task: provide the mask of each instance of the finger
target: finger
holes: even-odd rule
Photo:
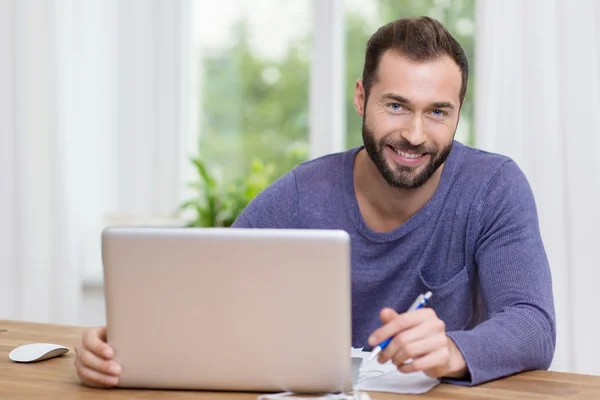
[[[392,361],[395,365],[400,366],[406,361],[410,359],[416,360],[445,347],[447,344],[445,334],[439,334],[437,335],[433,335],[427,336],[422,339],[409,343],[393,355]]]
[[[413,327],[405,330],[395,335],[387,347],[380,353],[379,360],[382,364],[393,358],[401,351],[414,342],[419,341],[429,336],[435,335],[436,333],[445,332],[444,329],[437,319],[428,319]]]
[[[383,324],[389,323],[390,322],[400,314],[395,311],[394,309],[390,308],[385,308],[381,311],[380,316],[380,318]]]
[[[396,334],[414,326],[425,320],[433,317],[437,318],[434,311],[429,308],[424,309],[420,309],[413,312],[409,312],[401,314],[396,314],[396,316],[384,325],[373,332],[368,341],[369,345],[373,347]],[[382,320],[389,318],[390,314],[387,308],[381,312]]]
[[[118,377],[113,376],[109,375],[105,375],[93,370],[86,367],[82,364],[80,360],[75,360],[78,375],[81,381],[87,386],[95,387],[108,388],[115,386],[118,382]]]
[[[384,308],[380,314],[380,318],[382,322],[385,326],[393,321],[399,314],[394,310],[390,308]],[[387,338],[380,339],[381,333],[381,328],[379,328],[369,337],[368,342],[371,347],[375,346],[387,339]]]
[[[85,351],[80,354],[79,358],[84,366],[91,369],[107,375],[119,376],[121,372],[121,368],[120,365],[113,361],[110,361],[103,358],[99,357],[90,351]]]
[[[449,353],[447,347],[443,347],[414,360],[408,364],[401,364],[398,368],[399,371],[403,373],[409,373],[419,371],[423,371],[430,376],[435,377],[442,376],[447,368],[449,361]]]
[[[83,340],[83,348],[92,352],[96,355],[103,358],[107,359],[111,359],[114,355],[113,349],[105,342],[106,338],[106,327],[91,329],[87,331],[84,335]]]

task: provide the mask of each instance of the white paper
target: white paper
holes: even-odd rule
[[[359,371],[359,376],[353,388],[356,391],[371,391],[395,393],[408,394],[421,394],[429,391],[440,383],[439,379],[432,378],[421,372],[405,374],[398,371],[396,366],[390,361],[384,364],[380,364],[376,359],[367,365],[367,360],[371,353],[362,351],[362,349],[352,349],[352,357],[359,357],[363,358],[363,363]]]
[[[353,393],[349,394],[342,393],[332,394],[326,394],[319,397],[314,397],[306,398],[292,392],[287,392],[266,394],[258,396],[257,400],[279,400],[287,398],[291,400],[372,400],[366,391],[395,393],[404,394],[421,394],[427,392],[440,383],[438,379],[431,378],[421,372],[407,374],[403,374],[399,372],[394,364],[390,362],[383,365],[374,360],[369,364],[366,363],[371,352],[364,352],[362,348],[351,348],[351,357],[359,357],[363,359],[357,380],[353,386]]]

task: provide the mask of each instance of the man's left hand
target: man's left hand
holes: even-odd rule
[[[397,366],[399,371],[403,373],[422,371],[429,376],[435,378],[461,378],[466,374],[467,370],[464,358],[454,343],[446,334],[445,323],[438,318],[434,310],[430,308],[424,308],[411,312],[399,314],[392,309],[386,308],[381,311],[381,319],[384,325],[373,333],[369,338],[369,345],[373,348],[393,335],[393,338],[388,345],[379,355],[378,362],[384,363],[390,360]],[[405,364],[406,360],[411,360]]]

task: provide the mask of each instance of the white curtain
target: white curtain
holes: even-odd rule
[[[22,319],[38,321],[76,322],[79,300],[78,271],[73,243],[77,234],[76,215],[77,204],[73,204],[69,195],[70,173],[70,138],[74,134],[69,106],[73,102],[71,86],[64,82],[71,70],[72,50],[67,39],[70,35],[70,15],[57,7],[55,2],[4,1],[0,5],[0,144],[0,318]]]
[[[0,319],[76,324],[81,320],[82,280],[101,281],[100,232],[116,214],[148,218],[167,215],[179,204],[181,189],[187,179],[185,165],[190,148],[188,119],[189,81],[189,0],[168,1],[100,0],[0,0]]]
[[[476,135],[477,147],[511,156],[518,162],[530,181],[537,202],[542,233],[552,270],[557,317],[558,338],[556,355],[551,369],[594,374],[600,373],[600,343],[597,339],[600,332],[600,319],[596,316],[600,302],[596,290],[600,278],[599,237],[597,229],[600,223],[600,2],[593,0],[511,0],[497,1],[479,0],[477,4],[476,93]]]
[[[86,284],[100,285],[102,280],[100,258],[99,233],[108,224],[142,224],[154,222],[163,223],[179,204],[185,183],[191,180],[188,158],[196,149],[190,117],[190,101],[195,91],[191,84],[191,5],[189,0],[166,1],[108,0],[85,0],[77,3],[79,38],[79,91],[82,100],[78,103],[78,121],[80,128],[80,161],[86,172],[76,186],[87,213],[84,230],[83,279]]]

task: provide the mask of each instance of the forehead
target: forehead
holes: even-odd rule
[[[462,83],[462,78],[459,66],[448,56],[441,56],[437,59],[425,62],[416,62],[393,51],[387,51],[382,55],[377,72],[377,79],[374,83],[373,90],[382,94],[391,92],[408,98],[417,101],[421,98],[425,101],[451,101],[457,105],[459,104],[460,91]]]

